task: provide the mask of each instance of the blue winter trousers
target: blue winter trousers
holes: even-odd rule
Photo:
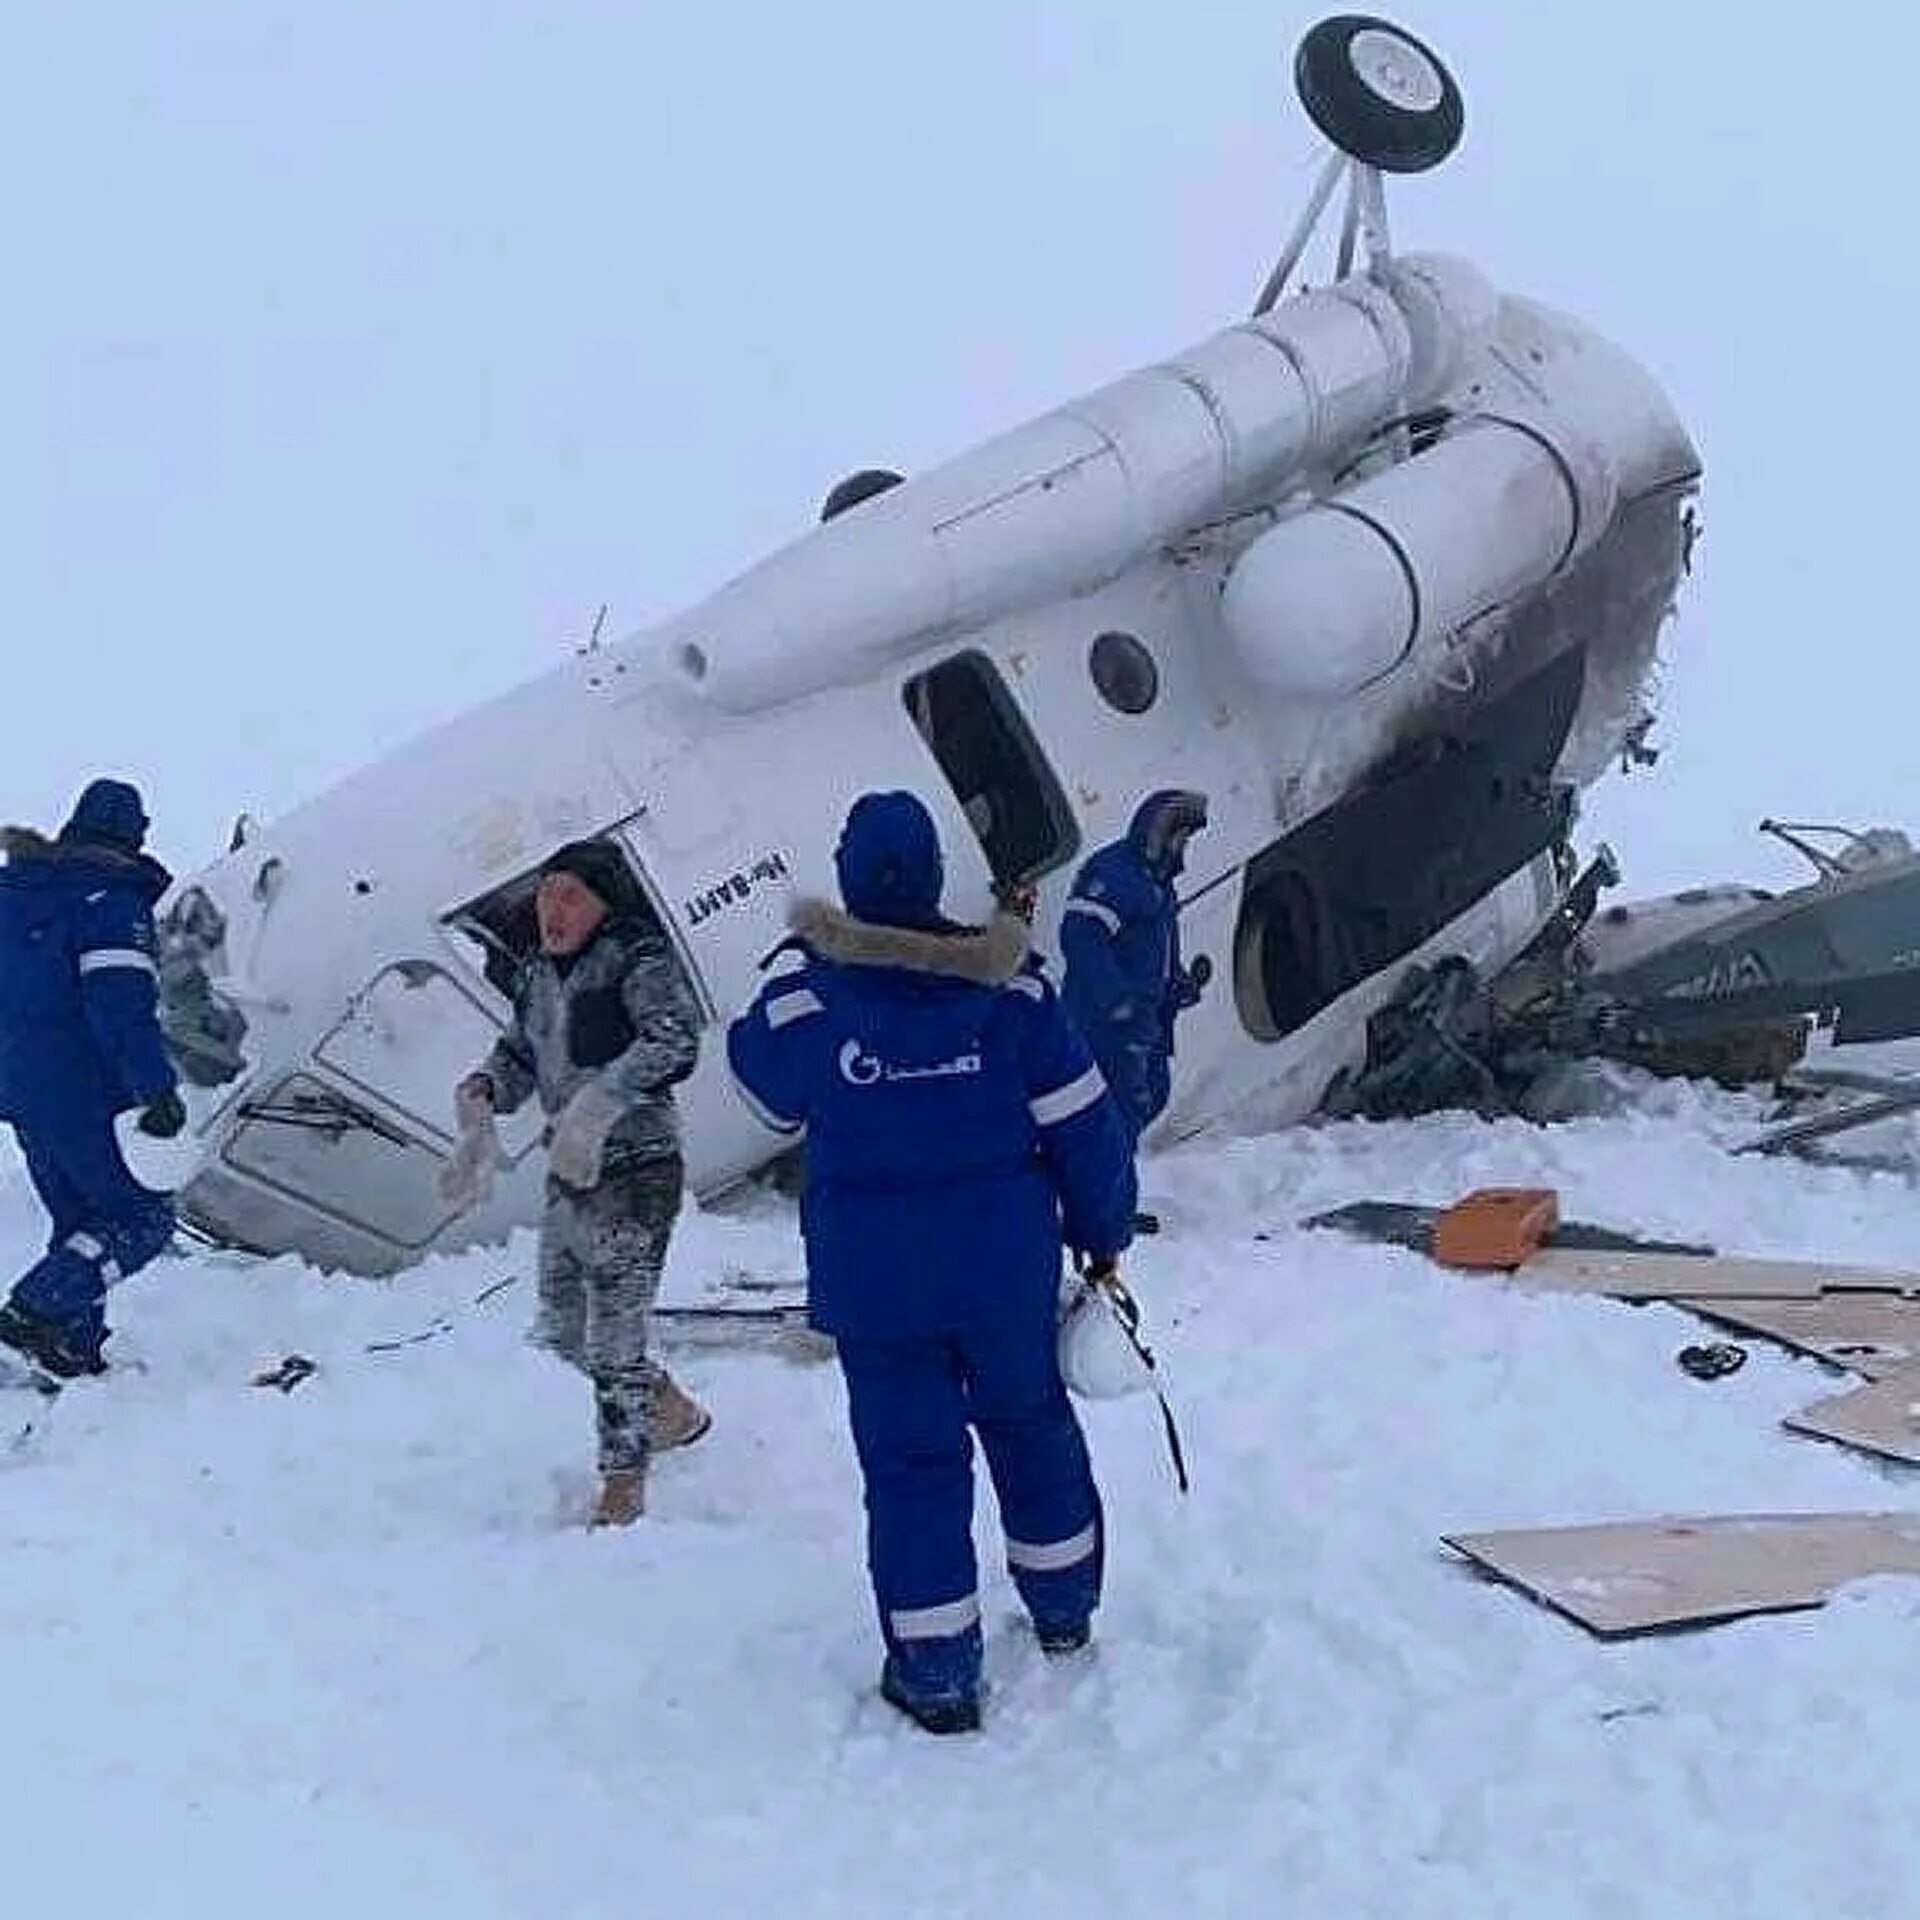
[[[1103,1518],[1085,1441],[1058,1369],[1054,1315],[1050,1300],[1041,1313],[925,1338],[896,1340],[838,1339],[855,1445],[864,1475],[871,1577],[894,1682],[911,1698],[930,1704],[975,1696],[980,1678],[982,1639],[972,1528],[973,1494],[970,1428],[979,1435],[997,1496],[1010,1573],[1036,1628],[1063,1629],[1085,1624],[1100,1598],[1103,1555]]]
[[[1131,1144],[1137,1149],[1139,1138],[1167,1106],[1171,1091],[1170,1056],[1124,1034],[1105,1031],[1086,1036]]]
[[[13,1287],[13,1304],[57,1328],[65,1345],[96,1357],[106,1337],[105,1297],[108,1286],[145,1266],[167,1247],[175,1225],[169,1202],[138,1185],[128,1173],[113,1136],[110,1115],[75,1118],[55,1130],[16,1120],[15,1129],[33,1186],[50,1218],[49,1250]]]

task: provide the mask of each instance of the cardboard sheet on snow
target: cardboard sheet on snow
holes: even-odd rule
[[[1792,1349],[1845,1368],[1869,1380],[1882,1379],[1920,1363],[1920,1299],[1889,1293],[1827,1293],[1811,1299],[1677,1298],[1673,1303],[1730,1328],[1766,1336]]]
[[[1535,1291],[1595,1294],[1624,1299],[1815,1298],[1825,1291],[1920,1292],[1920,1273],[1903,1270],[1860,1268],[1839,1264],[1630,1252],[1611,1252],[1547,1248],[1512,1273],[1511,1285]]]
[[[1794,1431],[1828,1439],[1889,1459],[1920,1465],[1920,1419],[1914,1410],[1920,1406],[1920,1369],[1909,1369],[1787,1416],[1782,1424]]]
[[[1712,1624],[1747,1615],[1815,1608],[1847,1583],[1880,1574],[1920,1575],[1920,1513],[1703,1517],[1446,1536],[1444,1544],[1602,1637],[1617,1637],[1682,1626]]]

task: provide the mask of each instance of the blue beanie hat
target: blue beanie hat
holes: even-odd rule
[[[936,924],[944,881],[943,860],[935,824],[924,804],[909,792],[896,791],[864,795],[849,811],[835,855],[836,871],[846,910],[857,919],[876,924],[909,927]]]

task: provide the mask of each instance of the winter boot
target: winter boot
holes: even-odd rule
[[[1091,1623],[1088,1619],[1075,1622],[1035,1622],[1035,1636],[1041,1651],[1049,1657],[1059,1657],[1073,1654],[1087,1647],[1091,1638]]]
[[[645,1512],[645,1467],[609,1470],[603,1473],[599,1496],[589,1524],[592,1528],[625,1527],[637,1521]]]
[[[979,1697],[973,1693],[916,1697],[906,1691],[890,1658],[883,1670],[881,1692],[886,1701],[928,1733],[936,1735],[948,1735],[979,1730],[981,1719]]]
[[[107,1366],[98,1346],[71,1340],[57,1323],[9,1301],[0,1306],[0,1344],[4,1344],[47,1375],[62,1381],[107,1372]]]
[[[712,1415],[670,1378],[664,1378],[656,1394],[649,1426],[650,1446],[655,1453],[690,1445],[699,1440],[712,1426]]]

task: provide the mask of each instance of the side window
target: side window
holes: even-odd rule
[[[902,691],[907,711],[957,797],[987,857],[995,882],[1004,885],[1029,881],[1067,862],[1079,848],[1078,826],[1058,782],[997,671],[984,655],[968,651],[944,661],[909,680]]]
[[[1099,693],[1109,706],[1127,716],[1139,716],[1150,710],[1158,698],[1160,687],[1159,669],[1151,653],[1134,635],[1117,631],[1104,631],[1095,638],[1089,651],[1089,671]]]

